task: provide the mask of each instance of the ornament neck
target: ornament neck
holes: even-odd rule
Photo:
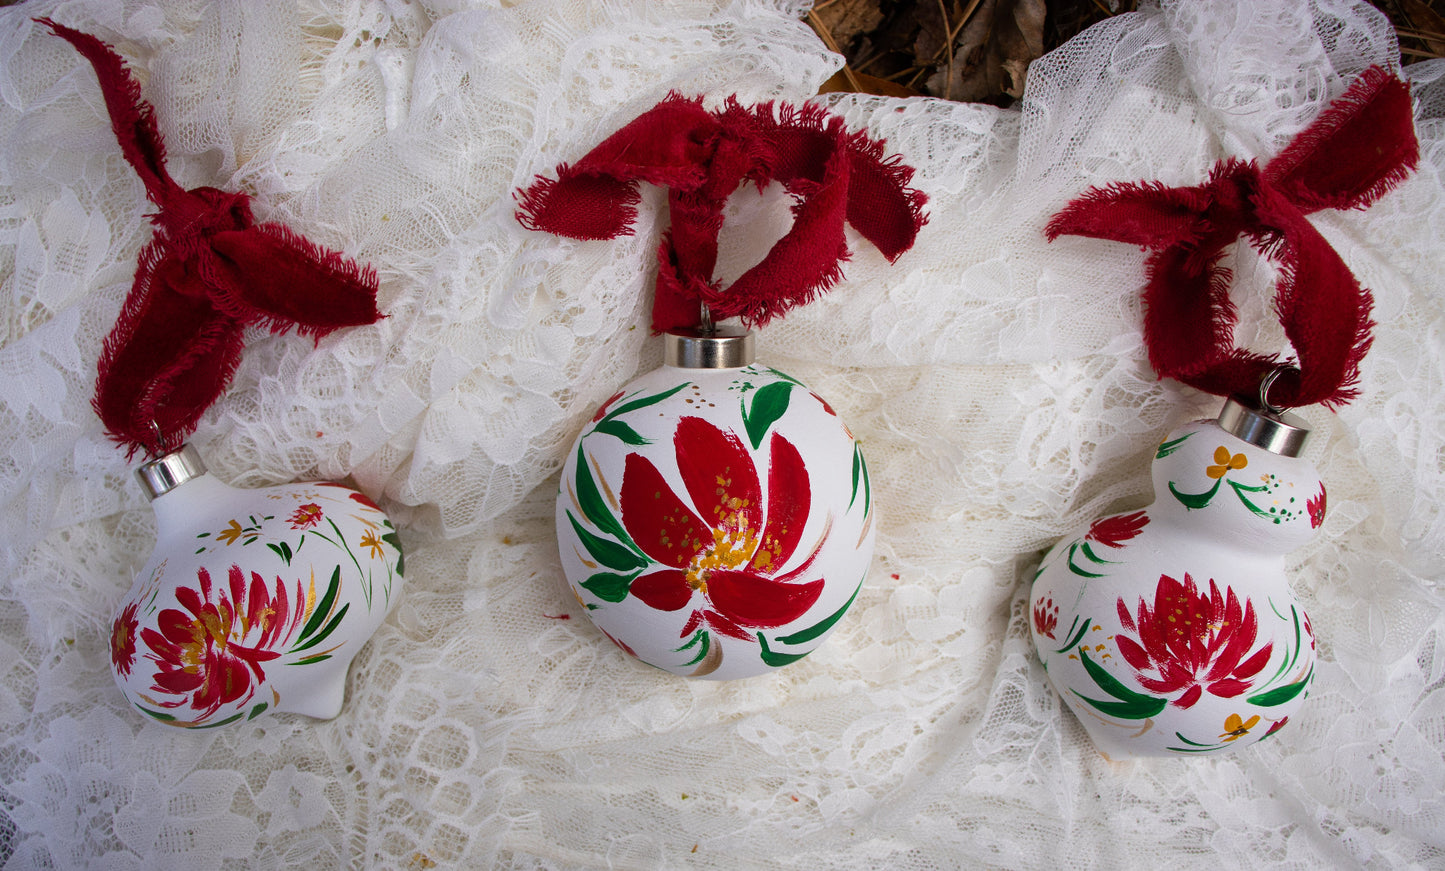
[[[1311,432],[1306,421],[1294,414],[1282,410],[1264,408],[1257,402],[1238,395],[1228,397],[1217,419],[1217,424],[1227,432],[1245,442],[1275,454],[1286,457],[1297,457],[1302,453]]]
[[[197,451],[187,443],[178,449],[149,461],[137,468],[136,475],[143,487],[148,499],[152,501],[189,481],[206,474],[207,470]]]
[[[686,369],[723,369],[740,368],[753,363],[755,354],[754,333],[740,326],[730,325],[718,325],[708,329],[679,329],[663,334],[665,365]]]

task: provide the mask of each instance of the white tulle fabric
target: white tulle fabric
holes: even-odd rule
[[[588,624],[561,579],[550,508],[563,451],[594,406],[660,355],[646,328],[662,198],[647,191],[634,237],[581,243],[526,231],[513,220],[513,190],[590,147],[672,90],[721,98],[806,100],[840,63],[798,20],[806,3],[760,0],[472,0],[236,3],[39,0],[0,10],[0,572],[0,856],[6,868],[474,868],[1441,867],[1445,858],[1445,252],[1445,62],[1410,65],[1424,160],[1415,176],[1368,210],[1312,218],[1376,297],[1377,336],[1356,402],[1337,414],[1306,408],[1332,509],[1320,535],[1288,563],[1320,641],[1320,667],[1305,711],[1275,738],[1234,757],[1107,764],[1047,687],[1026,633],[1024,595],[1041,548],[1105,510],[1147,501],[1151,451],[1172,426],[1217,411],[1218,400],[1154,378],[1142,351],[1140,250],[1082,238],[1043,241],[1047,217],[1090,185],[1137,178],[1192,185],[1223,156],[1268,159],[1368,65],[1398,63],[1390,24],[1362,1],[1171,2],[1107,20],[1034,64],[1018,109],[836,94],[822,100],[915,165],[932,215],[915,248],[891,266],[856,236],[846,282],[760,333],[758,356],[824,394],[866,444],[880,519],[877,556],[857,605],[823,649],[772,677],[722,684],[684,681],[631,662]],[[111,684],[106,647],[111,610],[152,548],[152,512],[88,406],[96,361],[150,231],[142,186],[118,154],[90,67],[30,18],[44,14],[108,40],[128,58],[156,108],[178,181],[251,191],[257,212],[377,267],[385,321],[321,340],[255,335],[231,389],[193,437],[216,475],[239,486],[348,476],[394,513],[409,547],[405,600],[353,665],[349,703],[334,722],[283,715],[196,734],[141,720]],[[724,238],[723,275],[738,275],[784,229],[787,203],[775,193],[738,195]],[[1242,342],[1265,352],[1285,347],[1270,307],[1272,268],[1246,251],[1233,257]]]

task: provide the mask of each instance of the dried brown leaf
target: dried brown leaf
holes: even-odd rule
[[[809,15],[810,23],[814,24],[815,29],[824,28],[841,50],[846,50],[860,34],[870,33],[878,28],[884,21],[884,15],[880,8],[880,0],[831,0],[831,2],[819,3]]]

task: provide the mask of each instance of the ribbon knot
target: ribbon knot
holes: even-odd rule
[[[1410,174],[1419,159],[1407,85],[1378,67],[1367,70],[1278,155],[1263,166],[1233,158],[1218,162],[1202,185],[1172,188],[1156,183],[1124,183],[1090,190],[1055,215],[1045,230],[1050,241],[1066,233],[1137,244],[1151,252],[1146,262],[1144,333],[1151,364],[1160,377],[1170,377],[1210,393],[1254,395],[1265,375],[1279,366],[1279,355],[1262,355],[1233,347],[1233,331],[1238,315],[1229,295],[1230,271],[1219,265],[1226,248],[1241,237],[1281,267],[1275,297],[1277,314],[1298,358],[1297,369],[1284,372],[1273,385],[1272,405],[1297,406],[1318,402],[1333,407],[1355,398],[1360,364],[1371,343],[1371,296],[1306,216],[1323,208],[1364,209]]]
[[[602,142],[575,164],[558,166],[556,179],[540,177],[519,195],[518,219],[525,227],[578,239],[608,239],[630,234],[639,198],[638,181],[667,187],[671,226],[660,247],[652,327],[659,332],[698,325],[701,302],[719,319],[737,316],[755,327],[827,289],[841,277],[840,265],[849,255],[844,237],[844,222],[852,225],[892,262],[911,246],[924,221],[925,194],[907,187],[914,171],[897,157],[884,158],[883,142],[844,129],[842,119],[813,106],[775,108],[771,102],[745,109],[733,98],[716,112],[703,109],[701,101],[673,94]],[[726,289],[712,279],[726,199],[744,182],[763,187],[776,180],[794,199],[792,227],[760,261]]]
[[[184,190],[167,172],[164,146],[150,105],[142,99],[139,86],[117,53],[99,39],[44,19],[36,19],[73,45],[94,66],[121,151],[144,183],[148,197],[159,209],[150,218],[157,231],[141,252],[134,282],[115,326],[103,344],[93,405],[113,440],[155,456],[175,446],[195,429],[200,417],[226,388],[240,359],[245,329],[256,325],[280,334],[291,328],[317,339],[338,328],[376,322],[380,316],[375,306],[376,272],[317,245],[279,224],[255,222],[248,194],[205,187]]]

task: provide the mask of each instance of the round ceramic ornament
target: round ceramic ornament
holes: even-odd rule
[[[157,525],[156,547],[117,609],[110,636],[111,669],[122,692],[137,709],[155,720],[182,727],[212,727],[280,710],[328,719],[342,710],[348,666],[400,597],[404,559],[396,528],[367,496],[337,483],[303,483],[248,490],[234,488],[209,475],[195,450],[188,445],[142,465],[136,472],[151,497]]]
[[[874,544],[873,508],[866,464],[858,442],[825,401],[792,377],[753,362],[753,334],[736,326],[665,334],[665,365],[631,382],[605,403],[577,438],[562,473],[556,512],[560,551],[567,582],[595,625],[624,651],[649,664],[680,675],[724,679],[755,676],[800,659],[820,645],[856,599],[869,566]]]
[[[1299,417],[1231,397],[1216,420],[1195,421],[1170,434],[1158,449],[1152,470],[1156,499],[1146,508],[1101,518],[1053,547],[1044,558],[1030,592],[1032,637],[1051,683],[1106,757],[1208,754],[1249,745],[1275,734],[1301,706],[1312,678],[1316,655],[1311,623],[1289,587],[1284,564],[1286,554],[1308,541],[1324,519],[1326,490],[1312,464],[1299,456],[1309,431]]]

